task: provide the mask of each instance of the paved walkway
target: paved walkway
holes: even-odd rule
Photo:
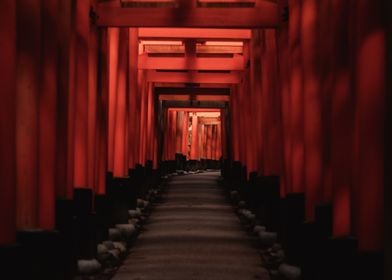
[[[241,228],[239,221],[223,195],[223,191],[218,185],[219,173],[215,172],[204,173],[174,177],[169,185],[168,194],[163,203],[155,208],[131,252],[114,277],[115,280],[230,280],[269,279],[267,271],[260,267],[260,258],[256,250],[251,244],[251,240]]]

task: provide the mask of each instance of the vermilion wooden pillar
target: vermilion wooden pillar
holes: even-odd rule
[[[198,149],[199,151],[199,155],[198,155],[200,159],[204,159],[204,150],[203,141],[205,130],[205,124],[200,124],[199,122],[199,126],[198,130],[199,130],[197,142],[199,145]]]
[[[170,160],[174,160],[175,159],[176,145],[176,126],[177,128],[176,120],[177,122],[176,113],[178,113],[174,110],[172,111],[171,112],[171,118],[170,123],[171,121],[170,128],[170,132],[169,151],[169,156]]]
[[[147,108],[148,94],[146,86],[147,88],[147,83],[144,76],[144,72],[141,70],[139,70],[139,83],[138,89],[140,96],[140,132],[139,139],[140,146],[139,163],[143,165],[145,164],[146,158],[146,148],[147,142],[146,144],[147,138],[146,140],[147,129],[146,125],[147,119]]]
[[[315,205],[320,202],[319,197],[322,185],[322,171],[323,151],[322,138],[323,140],[322,129],[322,101],[320,87],[319,49],[322,47],[318,40],[319,29],[318,28],[318,15],[319,9],[317,0],[302,0],[301,27],[301,40],[302,60],[303,74],[304,126],[304,143],[305,153],[304,162],[305,174],[306,210],[306,217],[308,221],[313,221],[315,216]]]
[[[386,63],[386,38],[385,21],[382,1],[369,1],[361,0],[355,2],[356,20],[355,28],[356,34],[355,79],[356,95],[355,134],[356,142],[355,159],[357,163],[354,167],[355,186],[353,190],[354,194],[353,211],[354,232],[358,237],[359,249],[365,251],[383,251],[383,207],[384,185],[384,133],[386,85],[385,75]]]
[[[207,159],[212,159],[213,149],[213,125],[208,125],[207,128]]]
[[[218,161],[221,158],[222,154],[222,128],[221,124],[218,124],[217,127],[217,144],[216,154],[215,156]]]
[[[58,0],[42,2],[42,64],[41,85],[38,98],[39,102],[39,176],[38,184],[39,190],[38,198],[39,202],[38,223],[39,227],[48,230],[54,229],[55,223],[55,197],[56,137],[57,113],[56,115],[57,103],[57,92],[58,86],[57,82],[58,58],[58,37],[57,32]]]
[[[254,171],[256,168],[256,159],[255,155],[256,149],[256,133],[254,133],[254,128],[257,121],[252,116],[251,112],[255,112],[254,108],[253,97],[257,94],[252,89],[252,82],[251,75],[252,69],[246,69],[244,72],[242,84],[242,92],[243,104],[241,110],[242,110],[242,114],[244,133],[244,139],[246,143],[244,146],[244,163],[247,167],[248,171]],[[251,46],[249,40],[244,43],[244,60],[247,62],[252,60],[251,55]],[[214,151],[211,152],[214,154]]]
[[[155,130],[154,125],[154,104],[153,93],[152,84],[148,82],[147,89],[147,134],[146,138],[147,146],[147,153],[146,160],[153,160],[154,158],[154,141],[155,137],[154,132]]]
[[[128,172],[128,163],[127,156],[128,152],[127,145],[127,131],[128,127],[127,122],[127,109],[128,101],[127,97],[128,93],[127,88],[128,66],[128,45],[129,41],[128,38],[129,34],[128,29],[122,27],[119,31],[119,40],[117,74],[115,78],[117,81],[116,92],[114,93],[116,97],[114,106],[115,110],[114,130],[113,163],[113,175],[119,177],[126,176]]]
[[[290,124],[291,150],[291,170],[292,192],[304,192],[304,145],[303,132],[304,128],[303,107],[303,87],[301,46],[300,26],[301,20],[301,0],[291,0],[289,3],[290,15],[289,32],[290,58],[290,118],[291,126]]]
[[[75,7],[75,17],[74,28],[75,28],[72,41],[74,46],[75,56],[75,60],[74,64],[75,70],[75,86],[74,112],[75,116],[74,123],[74,186],[79,187],[88,187],[88,163],[88,99],[88,79],[89,29],[90,27],[89,18],[85,15],[89,13],[90,5],[89,0],[83,0],[81,1],[77,1]]]
[[[211,141],[211,159],[215,160],[216,159],[215,155],[216,157],[216,147],[217,149],[216,142],[217,136],[216,125],[211,125],[212,130]]]
[[[137,68],[138,56],[138,28],[130,28],[129,31],[129,112],[128,116],[129,124],[129,128],[128,145],[130,150],[128,167],[133,169],[138,161],[139,155],[139,131],[140,123],[139,125],[138,96],[138,72]]]
[[[323,151],[324,149],[322,172],[323,176],[321,192],[321,203],[326,204],[330,204],[332,200],[333,189],[332,174],[332,160],[331,156],[333,151],[331,145],[332,141],[331,136],[332,122],[331,111],[332,113],[331,104],[331,94],[334,90],[335,84],[335,72],[333,67],[335,59],[330,59],[335,56],[333,47],[336,41],[334,28],[332,28],[332,20],[331,14],[336,13],[332,9],[331,1],[321,1],[317,4],[319,5],[318,25],[319,33],[318,31],[319,50],[320,54],[319,58],[320,64],[320,82],[322,86],[320,88],[322,101],[323,121],[322,125],[323,129]]]
[[[265,147],[264,151],[265,155],[264,171],[264,175],[271,175],[278,176],[281,172],[281,140],[280,125],[281,121],[280,110],[280,97],[278,93],[278,63],[276,37],[276,31],[271,29],[266,29],[263,34],[264,46],[262,59],[264,67],[262,73],[265,76],[263,88],[264,118],[264,139]]]
[[[97,153],[96,158],[96,171],[97,169],[96,186],[95,190],[99,194],[105,194],[106,186],[106,177],[108,157],[108,108],[109,110],[108,101],[109,93],[108,88],[109,84],[108,69],[108,55],[108,29],[99,29],[99,63],[98,68],[99,72],[98,77],[99,91],[97,103],[97,126],[96,135],[97,144],[96,149]]]
[[[269,137],[271,124],[270,117],[269,90],[270,83],[269,70],[270,62],[268,57],[266,41],[266,30],[260,30],[259,35],[261,58],[261,76],[259,77],[261,82],[260,92],[259,96],[260,112],[259,123],[260,121],[260,152],[263,160],[259,161],[260,167],[260,175],[268,175],[270,162],[269,161],[269,154],[273,147],[269,147]]]
[[[264,148],[263,143],[264,137],[262,129],[263,120],[262,113],[262,87],[261,80],[262,82],[261,67],[261,51],[262,43],[260,37],[261,30],[256,29],[252,31],[252,37],[250,47],[250,60],[251,58],[250,78],[252,97],[253,110],[254,127],[252,131],[254,130],[255,136],[255,147],[256,149],[254,154],[256,167],[259,174],[263,174],[264,153],[263,148]]]
[[[0,54],[0,60],[2,64],[0,71],[0,132],[1,136],[0,153],[0,179],[2,183],[0,187],[0,245],[11,244],[15,242],[16,236],[16,190],[15,186],[16,168],[15,119],[16,113],[15,109],[16,105],[16,44],[16,2],[13,0],[7,0],[0,3],[0,39],[2,47]]]
[[[238,117],[239,117],[237,112],[238,112],[237,104],[238,100],[238,86],[232,86],[231,93],[230,111],[231,131],[231,135],[232,145],[231,150],[233,161],[238,161],[240,158],[240,154],[239,150],[240,148],[239,137],[238,132],[239,134],[238,121],[239,123]]]
[[[226,139],[227,135],[226,124],[226,117],[225,110],[221,109],[223,110],[220,110],[220,117],[221,123],[220,121],[221,135],[221,146],[222,156],[225,160],[227,157],[227,144]]]
[[[282,155],[281,159],[282,163],[281,180],[281,196],[283,196],[292,189],[291,184],[291,170],[290,166],[291,150],[290,125],[290,107],[289,76],[289,69],[288,65],[289,57],[289,45],[288,26],[288,22],[283,22],[281,28],[277,32],[278,56],[279,78],[279,88],[281,104],[281,115],[282,121],[281,126],[282,148]],[[286,0],[281,2],[282,7],[289,2]]]
[[[108,28],[108,37],[109,59],[109,98],[108,103],[109,109],[108,120],[109,124],[108,129],[108,171],[113,172],[114,166],[114,153],[115,133],[116,109],[118,86],[118,64],[120,32],[120,28]]]
[[[193,160],[198,160],[198,140],[198,117],[196,113],[194,113],[192,117],[192,137],[191,144],[190,159]]]
[[[186,156],[187,157],[189,157],[188,152],[188,136],[189,116],[189,112],[184,112],[182,127],[182,154]]]
[[[333,206],[333,234],[337,236],[347,235],[351,234],[351,195],[353,179],[352,174],[353,129],[354,125],[353,120],[355,101],[353,94],[352,77],[350,66],[352,63],[352,43],[350,39],[349,26],[349,18],[350,16],[349,3],[340,1],[332,1],[332,10],[336,16],[330,18],[332,22],[331,26],[335,35],[335,42],[333,50],[334,64],[331,70],[335,73],[334,84],[334,89],[331,93],[331,147],[331,166],[333,194],[332,196]],[[320,10],[321,14],[329,11]],[[324,14],[324,19],[328,16]]]
[[[239,138],[239,148],[240,162],[244,165],[246,165],[247,155],[247,140],[245,136],[247,132],[246,129],[247,123],[247,119],[245,115],[246,109],[245,111],[246,97],[245,86],[247,82],[248,81],[244,81],[240,84],[238,92],[238,104],[237,102],[238,109],[237,114],[239,127],[238,130],[238,134],[235,136]]]
[[[71,2],[70,5],[64,8],[69,8],[69,23],[67,21],[67,25],[69,24],[69,42],[68,46],[69,50],[68,63],[68,80],[65,82],[68,84],[67,101],[67,164],[66,185],[67,197],[72,199],[75,185],[74,182],[74,177],[75,155],[74,151],[75,143],[74,139],[75,131],[75,107],[76,85],[76,75],[75,68],[76,60],[75,31],[75,25],[74,21],[75,7]],[[64,2],[61,3],[65,6]]]
[[[41,1],[37,0],[30,0],[17,3],[17,75],[16,79],[17,85],[16,95],[17,103],[16,143],[17,155],[17,179],[16,183],[17,197],[17,222],[18,228],[32,228],[38,226],[38,211],[39,207],[38,194],[38,162],[39,157],[38,148],[39,143],[38,138],[39,129],[38,116],[39,112],[38,107],[38,100],[40,89],[40,72],[41,50]]]
[[[182,144],[183,128],[184,130],[183,124],[184,112],[182,111],[178,111],[177,114],[177,120],[176,125],[177,123],[176,132],[176,153],[181,153],[182,151]]]
[[[59,0],[59,11],[57,18],[57,22],[58,34],[62,34],[57,36],[58,40],[59,58],[58,63],[57,114],[56,131],[57,129],[56,146],[56,197],[71,198],[73,191],[73,185],[72,180],[73,176],[69,176],[69,167],[73,172],[73,166],[71,166],[71,160],[69,160],[68,118],[69,103],[68,102],[70,87],[70,46],[71,24],[71,1]]]
[[[98,155],[97,146],[99,145],[99,141],[97,131],[99,128],[98,105],[98,52],[99,38],[98,29],[94,25],[90,24],[88,42],[88,131],[88,138],[87,163],[88,167],[87,174],[88,178],[87,185],[94,190],[97,190],[97,179],[98,173],[97,165]]]

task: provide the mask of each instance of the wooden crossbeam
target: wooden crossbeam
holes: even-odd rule
[[[178,40],[187,39],[212,40],[217,41],[221,40],[228,41],[235,40],[233,41],[243,40],[247,40],[251,39],[251,30],[247,29],[225,29],[203,28],[139,28],[139,39],[150,40]]]
[[[163,100],[180,101],[189,101],[193,100],[198,101],[230,101],[230,97],[225,95],[188,95],[167,94],[163,95],[159,95],[159,100]]]
[[[191,87],[185,88],[187,87],[178,88],[162,87],[159,87],[155,88],[155,93],[161,95],[175,94],[180,95],[229,95],[230,93],[230,89],[228,88],[200,88],[196,87],[196,88]]]
[[[254,8],[167,8],[132,8],[110,7],[98,4],[96,13],[98,26],[137,27],[181,27],[224,28],[273,28],[278,26],[279,22],[279,12],[278,7],[275,3],[267,2],[262,2],[261,6]]]
[[[196,47],[196,53],[199,54],[243,54],[243,46],[220,46],[200,45],[198,44]],[[144,52],[151,54],[185,54],[185,47],[181,45],[144,45]]]
[[[173,111],[192,112],[207,113],[220,113],[220,109],[216,108],[202,108],[188,107],[190,108],[184,107],[179,108],[173,107],[172,108],[168,108],[168,112]]]
[[[149,70],[207,70],[220,71],[224,70],[231,71],[237,71],[244,70],[245,66],[243,56],[239,55],[236,55],[232,58],[214,58],[192,57],[150,57],[146,54],[139,55],[138,64],[138,69]]]
[[[206,111],[206,109],[215,109],[226,108],[228,102],[218,101],[197,101],[191,100],[193,101],[163,101],[163,107],[168,108],[183,108],[182,112],[183,111],[187,110],[192,111],[194,112],[198,110],[202,111]]]
[[[208,84],[212,83],[213,84],[237,84],[241,83],[242,77],[242,72],[218,73],[189,73],[167,72],[157,72],[153,70],[148,71],[146,76],[146,80],[150,82],[178,83],[187,83]]]

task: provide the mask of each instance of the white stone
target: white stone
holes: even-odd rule
[[[114,246],[113,241],[107,240],[109,241],[103,241],[102,244],[109,250],[114,249]]]
[[[108,248],[103,244],[98,244],[97,247],[97,254],[104,254],[108,252]]]
[[[139,208],[136,209],[128,210],[128,214],[129,218],[139,218],[141,216],[141,212]]]
[[[89,260],[78,260],[77,265],[78,267],[78,271],[80,274],[89,275],[96,273],[100,270],[102,266],[101,265],[96,259],[93,259]]]
[[[245,201],[241,201],[238,203],[238,207],[241,208],[245,208],[246,206],[246,205]]]
[[[289,280],[299,280],[301,277],[301,269],[298,267],[293,266],[286,264],[281,264],[279,267],[279,273]]]
[[[114,226],[120,231],[122,236],[126,238],[128,238],[132,237],[132,235],[136,233],[136,229],[134,225],[132,224],[118,224]]]
[[[121,239],[122,235],[121,236],[121,231],[119,229],[115,228],[109,228],[109,239],[113,241],[116,241]]]
[[[262,244],[262,245],[267,246],[271,246],[276,243],[277,239],[277,233],[273,232],[261,231],[258,235],[260,240]]]
[[[113,242],[113,244],[115,248],[116,249],[117,249],[122,253],[126,252],[126,244],[122,242]]]
[[[260,233],[258,232],[266,231],[266,227],[260,225],[256,225],[253,229],[253,232],[256,234]]]

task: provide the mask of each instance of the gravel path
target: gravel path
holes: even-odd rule
[[[256,279],[269,280],[268,272],[260,266],[260,258],[249,237],[241,228],[239,221],[224,196],[223,191],[218,185],[219,173],[215,172],[204,173],[174,177],[170,182],[164,202],[156,207],[153,212],[138,239],[124,263],[113,278],[115,280],[210,280],[243,280]]]

